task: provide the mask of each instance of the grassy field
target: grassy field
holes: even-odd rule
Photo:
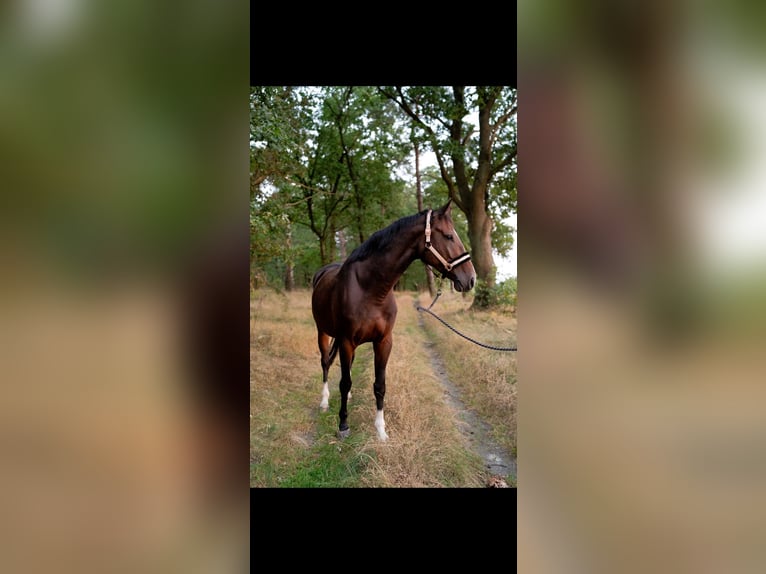
[[[386,418],[389,441],[379,442],[374,428],[375,404],[373,393],[372,345],[359,346],[352,372],[353,386],[349,409],[350,437],[342,441],[337,438],[339,360],[330,368],[330,412],[320,413],[321,370],[308,290],[279,294],[265,289],[251,293],[251,362],[250,373],[251,411],[250,483],[252,487],[484,487],[488,478],[480,457],[468,449],[456,426],[455,414],[444,401],[442,388],[424,344],[431,338],[443,359],[451,381],[463,390],[465,401],[491,425],[498,441],[515,455],[515,353],[499,353],[481,349],[456,336],[428,316],[423,319],[426,328],[420,327],[412,293],[397,293],[399,313],[394,333],[394,345],[387,371]],[[515,318],[507,314],[475,313],[466,310],[472,299],[445,292],[434,310],[476,339],[503,346],[515,341]]]
[[[517,456],[516,433],[516,353],[490,350],[478,346],[455,334],[431,316],[423,314],[423,324],[429,337],[445,363],[448,377],[461,391],[463,401],[483,419],[492,426],[492,436],[496,442],[515,457]],[[477,312],[469,310],[469,301],[456,294],[444,293],[431,310],[448,323],[469,337],[487,345],[504,348],[515,346],[517,325],[515,316],[497,311]],[[431,298],[426,294],[421,296],[421,305],[428,308]]]

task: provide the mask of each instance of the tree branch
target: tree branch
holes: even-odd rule
[[[269,176],[270,175],[267,171],[267,173],[262,174],[251,178],[251,189],[258,188],[262,182],[266,180]]]
[[[512,163],[513,159],[517,156],[517,150],[515,147],[514,150],[505,157],[504,159],[493,166],[490,172],[490,177],[494,177],[494,175]]]
[[[502,115],[495,123],[490,126],[491,130],[490,141],[493,146],[496,139],[497,132],[508,120],[511,117],[517,112],[517,105],[515,105],[510,111]]]
[[[396,86],[396,91],[398,98],[379,87],[378,89],[381,93],[394,102],[418,125],[422,127],[428,134],[432,149],[434,151],[443,181],[447,184],[449,196],[458,207],[460,209],[465,212],[464,205],[458,194],[454,183],[450,177],[445,165],[444,159],[439,149],[437,136],[431,127],[426,124],[412,109],[408,103],[405,95],[402,90],[401,86]]]
[[[504,114],[493,124],[491,126],[492,129],[495,130],[502,125],[512,116],[517,112],[518,105],[515,105],[510,111]]]
[[[454,174],[457,181],[457,187],[462,199],[465,192],[467,201],[470,195],[464,148],[461,146],[463,123],[462,119],[466,113],[465,105],[464,86],[453,86],[453,96],[456,103],[460,108],[461,114],[454,117],[449,128],[450,138],[455,145],[450,155],[452,161]],[[461,201],[457,204],[463,209]]]

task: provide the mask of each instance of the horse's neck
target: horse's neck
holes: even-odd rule
[[[359,276],[365,290],[373,290],[382,294],[387,294],[395,285],[407,269],[418,257],[418,251],[416,243],[416,230],[410,229],[401,234],[386,251],[373,254],[359,264],[364,266]]]

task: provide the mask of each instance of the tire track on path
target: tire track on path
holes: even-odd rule
[[[460,389],[450,381],[445,364],[435,347],[435,343],[431,341],[424,324],[422,313],[418,313],[418,325],[424,331],[426,338],[423,346],[430,360],[433,372],[444,389],[443,393],[446,402],[455,413],[458,424],[458,428],[470,449],[480,456],[489,474],[512,480],[516,485],[517,473],[517,466],[516,459],[498,444],[490,435],[491,427],[475,412],[467,407],[463,401]]]

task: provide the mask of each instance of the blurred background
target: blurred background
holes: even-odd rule
[[[247,368],[248,186],[248,4],[243,2],[172,2],[65,0],[29,0],[3,3],[0,13],[0,164],[2,199],[0,214],[0,317],[0,362],[3,368],[0,419],[2,568],[7,571],[144,571],[223,572],[247,565],[249,556],[246,390]]]
[[[522,0],[518,3],[519,97],[519,229],[526,239],[518,261],[524,280],[520,285],[519,428],[519,572],[757,572],[766,568],[766,386],[766,170],[766,15],[761,5],[749,2],[575,2]]]
[[[660,3],[526,0],[518,1],[519,225],[525,238],[518,264],[525,278],[520,287],[518,568],[524,572],[761,572],[766,562],[766,419],[764,412],[766,317],[766,189],[764,125],[766,121],[766,16],[758,3],[709,1]],[[2,402],[0,408],[2,562],[7,571],[225,571],[249,560],[245,402],[247,351],[244,345],[247,296],[247,117],[248,7],[242,2],[149,3],[144,1],[32,0],[3,3],[0,15],[0,165],[3,204],[0,216]]]

